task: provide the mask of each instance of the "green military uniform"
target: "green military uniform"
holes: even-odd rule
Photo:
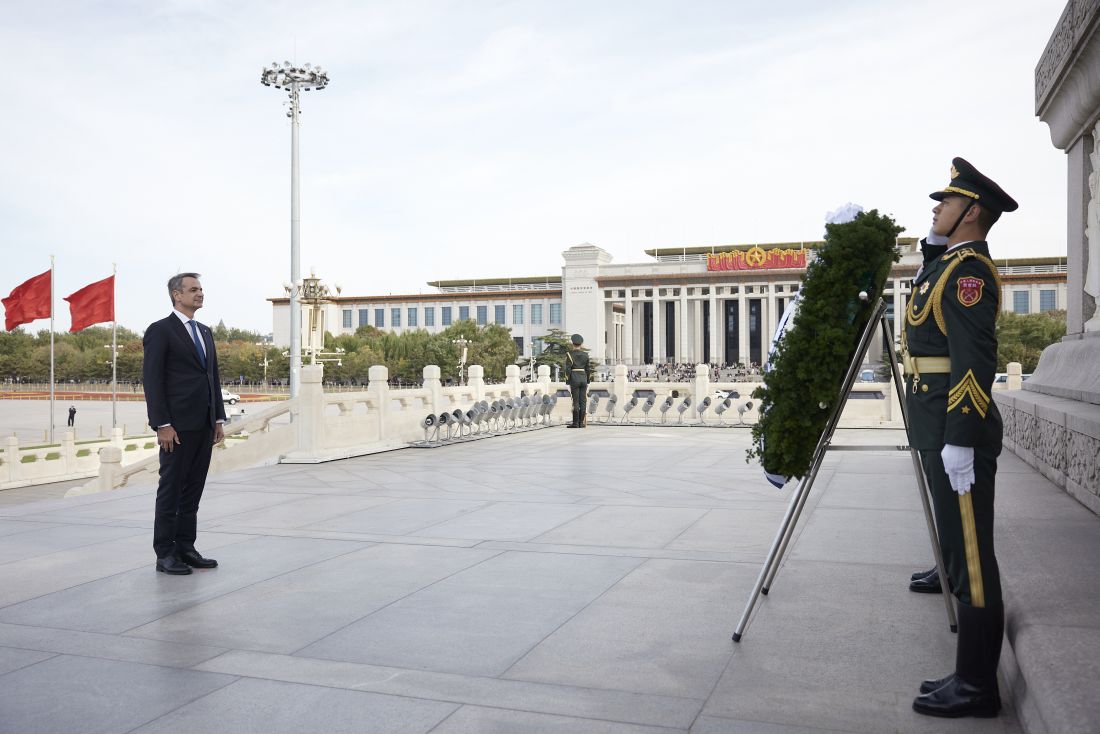
[[[566,354],[566,366],[567,372],[566,381],[570,388],[572,399],[572,420],[571,427],[580,428],[585,427],[585,409],[587,397],[589,354],[581,348],[583,341],[581,335],[575,334],[570,337],[574,348]]]
[[[922,244],[926,262],[914,281],[905,317],[903,351],[906,364],[906,397],[910,445],[919,451],[933,501],[941,551],[950,586],[958,600],[959,628],[955,676],[927,682],[913,707],[922,713],[945,716],[994,715],[1000,707],[996,675],[1003,633],[1003,609],[999,571],[994,550],[994,511],[995,477],[1002,439],[1002,419],[991,395],[997,356],[995,326],[1000,304],[1000,278],[985,241],[967,241],[950,247]],[[931,197],[963,196],[997,214],[1016,209],[1016,202],[964,160],[956,158],[950,186]],[[952,487],[941,454],[945,445],[973,448],[973,483],[969,492],[961,494]],[[949,682],[956,677],[965,682],[952,691],[926,691],[932,684]]]

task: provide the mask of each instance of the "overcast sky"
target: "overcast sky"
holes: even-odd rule
[[[887,0],[572,1],[280,1],[152,0],[73,2],[5,0],[0,40],[8,66],[1,130],[4,175],[0,179],[0,296],[56,259],[57,330],[70,326],[65,295],[119,268],[118,320],[138,331],[170,310],[165,280],[180,269],[201,272],[208,299],[199,319],[271,332],[271,304],[289,278],[290,133],[282,93],[258,83],[262,66],[277,61],[313,62],[329,71],[331,88],[305,94],[301,130],[302,266],[354,295],[431,292],[427,280],[560,274],[563,249],[588,241],[609,251],[617,263],[645,261],[644,248],[819,240],[826,213],[849,201],[890,213],[915,237],[928,232],[932,191],[947,184],[951,157],[964,156],[1021,202],[1017,213],[1005,215],[990,236],[994,257],[1065,255],[1065,160],[1034,113],[1034,68],[1064,8],[1063,0],[980,0],[963,3],[918,3]]]

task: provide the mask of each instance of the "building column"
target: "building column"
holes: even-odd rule
[[[679,348],[676,357],[676,362],[685,362],[691,359],[687,353],[687,288],[680,286],[680,302],[676,321],[680,325],[676,330],[676,344]]]
[[[703,336],[710,339],[710,353],[712,361],[716,363],[720,363],[724,361],[722,355],[719,351],[719,335],[721,327],[721,320],[718,313],[716,286],[711,285],[709,291],[709,325],[710,333]]]
[[[652,320],[653,342],[653,359],[655,364],[663,361],[664,352],[660,326],[661,322],[659,288],[655,285],[652,290],[652,304],[653,316]]]
[[[905,316],[905,310],[906,306],[903,294],[903,279],[896,277],[893,281],[893,300],[894,312],[893,337],[896,344],[900,339]]]
[[[630,288],[625,289],[624,311],[623,357],[620,361],[633,365],[637,363],[634,357],[633,350],[633,315],[632,292]]]
[[[737,299],[739,304],[738,309],[738,358],[739,362],[747,367],[750,363],[749,342],[749,327],[748,300],[746,292],[746,286],[743,284],[738,287]]]

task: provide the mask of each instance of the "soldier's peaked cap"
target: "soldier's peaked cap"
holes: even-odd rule
[[[1015,211],[1018,207],[1017,202],[1004,191],[999,185],[983,174],[963,158],[955,157],[952,162],[950,183],[943,190],[930,193],[930,198],[939,201],[953,195],[964,196],[990,210],[998,213]]]
[[[571,339],[572,345],[579,346],[583,343],[583,339],[581,335],[577,334],[572,334]]]

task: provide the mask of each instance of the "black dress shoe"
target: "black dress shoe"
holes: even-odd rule
[[[933,569],[931,574],[925,577],[912,581],[909,586],[909,590],[918,593],[941,593],[942,589],[939,576],[937,570]]]
[[[156,571],[172,575],[185,575],[193,573],[191,567],[182,562],[174,556],[167,556],[156,560]]]
[[[939,679],[930,679],[922,681],[919,689],[921,694],[926,694],[937,690],[950,682],[957,675],[953,673]]]
[[[944,686],[932,692],[915,698],[913,704],[913,709],[919,713],[926,715],[949,718],[956,718],[970,716],[981,718],[996,717],[1002,707],[995,681],[991,686],[981,688],[971,685],[956,675]]]
[[[925,571],[914,572],[911,576],[911,581],[915,581],[922,578],[926,577],[935,572],[937,572],[937,568],[935,566],[930,569]]]
[[[217,560],[202,557],[196,550],[190,550],[186,551],[178,551],[178,555],[181,561],[188,566],[203,569],[217,568],[218,564]]]

